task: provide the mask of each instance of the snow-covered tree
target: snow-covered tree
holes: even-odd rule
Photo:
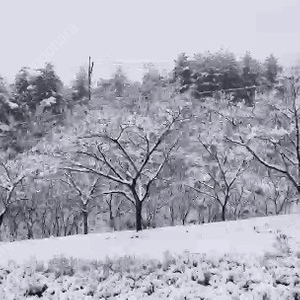
[[[286,177],[279,174],[276,172],[270,170],[272,169],[266,169],[266,175],[258,182],[257,186],[259,189],[261,195],[262,201],[260,204],[265,215],[269,215],[271,213],[277,215],[284,213],[289,206],[298,201],[298,199],[296,196],[295,191]],[[260,203],[256,203],[258,207]]]
[[[279,64],[277,58],[273,55],[272,54],[268,57],[267,57],[264,63],[265,70],[264,73],[266,79],[270,86],[270,87],[274,87],[275,83],[276,84],[278,77],[278,75],[282,72],[282,68]]]
[[[79,207],[79,211],[81,212],[83,220],[83,230],[84,234],[88,234],[89,229],[88,228],[88,220],[89,214],[92,209],[96,207],[96,199],[100,195],[96,193],[99,186],[100,178],[93,174],[87,173],[83,173],[79,176],[73,172],[65,172],[64,177],[66,177],[60,180],[70,188],[70,192],[74,194],[73,198],[73,202]]]
[[[240,151],[246,151],[247,155],[251,155],[258,163],[273,172],[286,178],[299,193],[300,191],[300,148],[299,91],[299,80],[292,78],[286,78],[284,82],[284,98],[275,93],[271,95],[262,96],[255,104],[254,108],[248,108],[241,106],[236,110],[236,115],[235,122],[227,132],[224,138],[232,145],[237,145]]]
[[[18,165],[11,161],[2,161],[0,164],[1,171],[0,182],[1,195],[0,198],[0,228],[3,223],[4,217],[8,212],[10,208],[15,202],[25,200],[24,194],[21,187],[25,180],[26,175],[26,171],[22,170]]]
[[[221,216],[222,220],[226,220],[226,214],[231,198],[236,196],[236,191],[239,186],[243,184],[243,177],[248,167],[248,162],[243,153],[239,153],[231,146],[225,143],[224,138],[224,134],[227,129],[226,121],[223,120],[224,116],[219,112],[216,105],[221,104],[211,102],[203,106],[203,122],[198,124],[199,131],[198,138],[194,143],[198,146],[194,146],[189,149],[190,161],[191,166],[189,170],[189,177],[187,180],[187,186],[201,194],[206,196],[206,198],[210,198],[218,204],[221,210]],[[226,104],[226,113],[231,109]]]
[[[174,115],[170,114],[164,117],[165,123],[162,125],[149,118],[140,118],[137,116],[131,119],[129,123],[125,124],[118,121],[116,123],[108,122],[101,132],[93,133],[87,134],[82,137],[84,141],[82,149],[76,153],[79,155],[79,160],[66,169],[76,172],[93,174],[106,180],[121,185],[120,189],[104,191],[104,194],[119,194],[126,198],[134,207],[136,215],[136,231],[142,230],[142,210],[143,204],[148,198],[154,182],[158,180],[171,153],[176,146],[181,133],[176,130],[177,126],[181,121],[181,117],[180,113],[175,113]]]
[[[89,91],[88,90],[88,76],[86,70],[82,67],[77,74],[72,86],[73,91],[72,96],[73,101],[78,102],[82,101],[86,101],[88,98]]]

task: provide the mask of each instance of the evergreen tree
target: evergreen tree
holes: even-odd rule
[[[175,67],[173,71],[173,76],[174,80],[179,82],[181,89],[180,87],[180,92],[184,92],[188,90],[192,84],[192,80],[191,76],[192,74],[188,57],[185,53],[183,53],[178,56],[177,60],[175,60]]]
[[[73,101],[77,102],[80,101],[84,101],[88,99],[88,76],[86,71],[82,66],[79,71],[76,75],[76,79],[74,81],[72,86],[73,90],[72,97]]]
[[[282,70],[282,68],[279,64],[277,58],[272,54],[268,57],[267,57],[264,64],[265,68],[264,75],[268,83],[272,88],[277,81],[277,77]]]

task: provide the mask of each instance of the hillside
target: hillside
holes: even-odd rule
[[[132,255],[143,258],[161,259],[166,251],[170,251],[173,254],[180,254],[186,251],[193,253],[208,253],[223,254],[227,253],[256,254],[261,255],[268,251],[272,251],[275,238],[278,232],[285,234],[290,238],[290,245],[296,249],[300,247],[300,215],[295,214],[270,217],[256,218],[245,220],[196,225],[169,227],[142,231],[138,234],[132,231],[83,235],[55,238],[7,243],[0,243],[0,264],[12,260],[21,263],[33,257],[39,260],[50,260],[54,255],[61,254],[67,257],[72,257],[86,259],[104,259],[107,257],[121,257],[125,255]]]
[[[51,299],[55,300],[68,299],[165,299],[184,300],[201,299],[206,300],[225,299],[268,299],[272,300],[283,299],[300,299],[300,258],[299,254],[300,218],[294,215],[259,218],[240,221],[225,222],[193,226],[163,228],[143,231],[138,234],[130,231],[101,234],[95,234],[8,243],[1,243],[0,278],[0,299]]]

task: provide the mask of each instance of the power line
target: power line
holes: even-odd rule
[[[245,90],[257,89],[258,88],[263,86],[261,85],[262,86],[257,86],[253,85],[255,86],[243,87],[237,88],[225,89],[210,91],[206,91],[200,92],[196,90],[194,91],[199,95],[203,95],[213,93],[218,93],[231,92]]]

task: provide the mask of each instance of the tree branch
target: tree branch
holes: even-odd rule
[[[118,194],[122,195],[135,206],[136,205],[133,199],[132,199],[123,191],[117,190],[113,190],[115,191],[108,191],[101,194],[105,195],[109,195]]]
[[[74,166],[78,168],[66,167],[60,169],[82,173],[91,173],[107,179],[109,179],[115,182],[128,186],[130,186],[130,182],[126,181],[127,180],[122,180],[118,178],[104,173],[99,171],[94,170],[94,169],[83,165],[78,163],[73,163]]]
[[[300,188],[299,185],[298,185],[296,180],[293,177],[288,171],[289,170],[284,170],[268,163],[266,162],[256,154],[254,150],[253,150],[247,145],[243,142],[242,137],[241,139],[242,141],[240,142],[233,140],[227,137],[224,138],[235,144],[245,147],[253,156],[255,158],[263,165],[268,168],[286,175],[297,189],[299,192]]]
[[[109,168],[120,180],[124,180],[122,176],[117,172],[116,168],[113,167],[112,164],[109,163],[106,157],[102,151],[101,152],[100,145],[97,145],[97,148],[102,157],[104,162]]]
[[[179,140],[179,137],[174,144],[171,147],[168,151],[164,158],[163,162],[160,164],[155,174],[148,182],[145,189],[145,193],[143,197],[142,198],[141,202],[144,202],[147,197],[148,197],[151,184],[157,179],[163,168],[165,164],[169,158],[169,156],[171,152],[177,144]]]
[[[64,181],[66,180],[61,179],[61,181],[69,185],[69,186],[73,188],[78,192],[79,196],[82,196],[83,194],[83,193],[79,187],[76,183],[74,179],[71,174],[71,172],[69,173],[68,173],[63,174],[67,177],[69,181]]]

